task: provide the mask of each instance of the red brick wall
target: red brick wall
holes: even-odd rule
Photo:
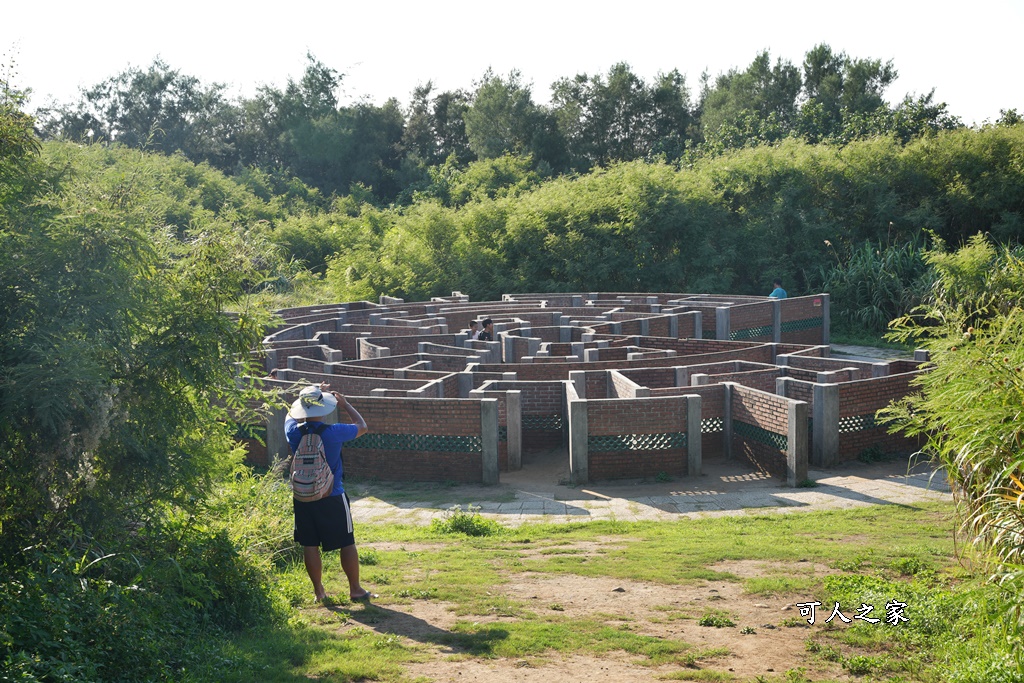
[[[288,357],[287,364],[292,371],[301,372],[313,372],[322,373],[324,369],[324,362],[321,360],[317,360],[301,357]],[[278,372],[284,372],[283,369]]]
[[[526,336],[539,339],[543,342],[556,343],[561,341],[561,327],[545,326],[547,327],[532,327]]]
[[[782,341],[787,343],[804,344],[823,344],[824,329],[821,325],[808,329],[789,332],[785,331],[785,323],[814,318],[822,317],[824,309],[823,297],[818,296],[788,298],[780,301],[781,309],[781,320],[783,324]]]
[[[562,416],[563,425],[566,419],[563,414],[564,386],[561,382],[497,381],[486,388],[498,391],[519,390],[521,399],[521,414],[523,419],[522,436],[522,445],[524,450],[548,449],[561,447],[563,443],[563,429],[543,429],[530,426],[527,418],[534,416],[546,418],[554,416]]]
[[[418,346],[420,342],[430,342],[450,346],[455,346],[455,334],[442,334],[426,335],[413,333],[405,336],[372,337],[367,341],[374,345],[390,349],[392,355],[405,355],[418,353]],[[393,329],[405,329],[397,327]]]
[[[621,374],[640,385],[651,389],[658,388],[672,387],[675,386],[675,377],[676,373],[674,367],[662,368],[625,369],[621,370]]]
[[[548,347],[548,351],[551,356],[569,356],[573,355],[572,343],[551,343]]]
[[[775,393],[776,379],[783,376],[783,370],[776,368],[750,371],[709,375],[709,383],[730,382],[735,382],[751,388],[770,393]]]
[[[444,399],[428,401],[413,399],[385,399],[358,397],[351,401],[367,422],[372,432],[380,434],[409,434],[481,436],[480,402],[472,400]],[[479,482],[483,479],[482,452],[468,453],[363,449],[345,445],[343,452],[346,473],[351,477],[406,481],[436,481]]]
[[[701,415],[702,423],[706,423],[705,431],[702,435],[702,458],[716,457],[724,455],[724,430],[721,424],[725,414],[725,406],[724,402],[725,390],[724,386],[720,384],[701,386],[652,389],[651,396],[682,396],[688,394],[695,394],[702,397]],[[711,422],[718,424],[718,431],[711,431]]]
[[[293,370],[279,370],[278,379],[293,382],[305,380],[310,383],[328,382],[332,390],[346,395],[359,396],[369,396],[371,391],[376,388],[395,389],[406,391],[420,388],[428,382],[422,380],[386,378],[378,377],[362,377]]]
[[[853,418],[875,414],[877,410],[889,405],[890,401],[904,396],[918,390],[910,384],[918,372],[914,372],[839,384],[839,412],[840,418],[839,461],[855,459],[866,449],[877,446],[883,453],[911,453],[919,448],[918,442],[898,434],[889,434],[886,426],[880,425],[873,428],[853,431],[843,431],[844,418]]]
[[[634,382],[615,370],[610,370],[608,376],[610,380],[609,385],[611,393],[610,398],[618,398],[629,399],[636,398],[636,392],[640,387]]]
[[[328,367],[332,374],[365,377],[374,377],[392,379],[395,377],[393,368],[377,367],[367,365],[343,364],[330,363]]]
[[[755,336],[743,335],[742,340],[762,341],[773,342],[772,326],[773,322],[773,304],[769,301],[760,302],[730,307],[730,331],[734,333],[753,328],[766,327],[768,333]]]
[[[686,431],[686,399],[682,397],[653,398],[587,401],[588,427],[588,436],[647,434],[655,434]],[[588,450],[588,463],[589,477],[593,480],[654,477],[662,472],[674,476],[687,476],[687,448],[668,449],[605,451]]]
[[[766,472],[775,477],[786,478],[786,453],[760,441],[738,435],[735,423],[739,421],[784,436],[788,435],[788,402],[785,398],[741,386],[733,386],[732,396],[733,448],[734,457],[746,459],[761,471]]]

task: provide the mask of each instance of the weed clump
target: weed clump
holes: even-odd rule
[[[454,505],[445,512],[443,518],[431,520],[431,530],[436,533],[445,534],[461,534],[474,537],[491,536],[504,533],[505,529],[496,521],[484,518],[479,513],[480,508],[469,504],[464,511],[461,505]]]

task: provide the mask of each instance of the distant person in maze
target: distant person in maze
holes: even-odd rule
[[[773,280],[773,285],[774,289],[769,295],[770,298],[783,299],[787,298],[787,292],[782,287],[782,281],[779,277]]]
[[[309,502],[293,499],[294,519],[294,541],[303,546],[303,557],[306,570],[313,585],[316,600],[321,603],[327,596],[322,581],[322,565],[321,548],[326,552],[340,550],[341,567],[348,579],[351,600],[367,600],[374,596],[362,587],[359,580],[359,560],[355,541],[349,500],[344,490],[343,479],[342,444],[369,431],[366,422],[356,409],[339,392],[325,392],[329,384],[306,386],[292,405],[284,425],[286,437],[294,457],[304,437],[310,434],[319,435],[334,484],[322,492],[323,498]],[[323,418],[333,413],[339,404],[348,414],[354,423],[324,424]],[[293,493],[297,486],[293,480]]]
[[[471,320],[469,323],[469,340],[477,340],[480,332],[478,322],[477,320]]]
[[[482,325],[483,329],[478,333],[477,339],[481,341],[493,341],[493,323],[492,319],[488,318],[483,321]]]

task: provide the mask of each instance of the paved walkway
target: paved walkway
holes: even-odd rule
[[[869,464],[851,462],[832,470],[811,470],[809,477],[817,486],[793,489],[743,464],[719,459],[704,462],[704,473],[696,479],[682,478],[672,482],[616,482],[573,487],[558,483],[567,473],[548,456],[527,464],[518,472],[502,473],[500,485],[492,487],[469,486],[400,488],[381,485],[353,485],[353,513],[358,522],[426,524],[456,504],[479,506],[482,515],[512,526],[531,521],[574,522],[591,520],[660,521],[769,512],[783,513],[892,504],[905,505],[952,499],[944,478],[926,466],[909,467],[906,460]],[[422,494],[422,501],[409,499]]]

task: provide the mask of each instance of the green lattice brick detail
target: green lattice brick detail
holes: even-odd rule
[[[874,413],[870,414],[840,418],[838,424],[838,433],[848,433],[872,429],[878,426]]]
[[[757,441],[773,447],[783,452],[788,451],[788,439],[787,435],[782,435],[766,430],[761,427],[740,421],[734,419],[733,424],[733,433],[740,437]]]
[[[816,328],[823,326],[823,317],[815,317],[806,319],[790,321],[781,323],[781,332],[793,332]]]
[[[561,415],[522,415],[522,429],[525,431],[562,431],[563,424]]]
[[[683,432],[672,432],[668,433],[614,435],[588,435],[588,450],[593,452],[610,451],[637,451],[664,450],[685,448],[687,443],[687,434]]]
[[[236,424],[236,431],[234,437],[237,439],[257,439],[265,443],[267,438],[267,427],[263,425]]]
[[[724,419],[720,417],[701,419],[701,433],[720,433],[724,431]]]
[[[447,436],[408,434],[390,434],[368,433],[346,444],[346,448],[411,451],[454,452],[470,453],[482,451],[482,441],[480,437],[475,435],[455,436]]]
[[[772,325],[762,326],[731,331],[730,334],[730,340],[736,341],[756,338],[766,336],[771,337],[773,334]]]
[[[507,442],[508,438],[508,426],[498,426],[498,436],[499,442]]]

